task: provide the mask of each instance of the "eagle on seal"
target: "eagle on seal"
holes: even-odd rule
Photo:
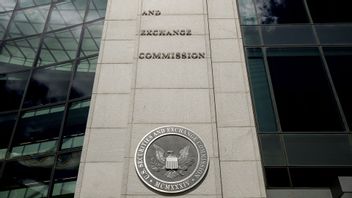
[[[183,148],[180,150],[178,155],[175,155],[173,151],[171,150],[167,151],[166,155],[164,149],[159,146],[155,144],[152,145],[155,149],[155,157],[151,158],[151,165],[152,169],[158,172],[161,170],[166,170],[165,176],[171,179],[172,179],[178,176],[184,176],[184,172],[186,172],[190,166],[194,163],[194,159],[189,153],[190,146],[188,145]]]

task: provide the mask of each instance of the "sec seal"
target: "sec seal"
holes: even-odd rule
[[[190,189],[197,185],[203,178],[207,172],[209,161],[209,157],[204,143],[199,136],[189,129],[179,126],[162,126],[164,127],[157,128],[145,135],[136,148],[135,157],[135,165],[136,171],[141,180],[148,186],[157,191],[167,193],[179,193]]]

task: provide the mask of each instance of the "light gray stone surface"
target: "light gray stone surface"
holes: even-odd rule
[[[209,170],[204,180],[199,186],[188,192],[177,196],[182,198],[193,197],[222,198],[226,197],[257,198],[266,196],[259,154],[245,66],[243,49],[235,0],[109,0],[91,104],[75,197],[86,198],[144,197],[149,198],[164,197],[164,195],[151,190],[142,183],[136,174],[133,162],[135,148],[142,137],[152,129],[165,125],[179,125],[189,128],[199,135],[206,144],[210,158]],[[142,60],[137,57],[142,52],[206,52],[206,58],[198,60]],[[192,36],[140,36],[141,29],[192,29]],[[160,10],[161,16],[142,16],[142,11]]]

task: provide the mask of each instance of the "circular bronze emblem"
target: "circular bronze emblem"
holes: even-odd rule
[[[153,130],[143,137],[138,146],[135,153],[135,167],[138,175],[145,184],[157,191],[167,193],[177,193],[185,191],[193,187],[200,182],[207,172],[209,161],[208,154],[204,143],[197,134],[196,134],[189,129],[179,126],[164,126]]]

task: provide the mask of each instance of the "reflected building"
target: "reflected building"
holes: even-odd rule
[[[352,98],[350,77],[352,73],[352,16],[349,11],[352,5],[348,0],[333,2],[313,0],[79,0],[0,0],[0,198],[48,197],[53,198],[83,197],[146,198],[170,196],[152,190],[142,183],[134,169],[133,158],[138,142],[151,130],[164,125],[179,125],[189,128],[203,138],[210,157],[209,169],[205,179],[197,186],[178,197],[280,198],[284,197],[305,198],[344,198],[352,195]]]

